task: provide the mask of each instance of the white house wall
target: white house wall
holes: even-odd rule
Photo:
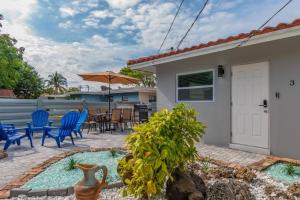
[[[269,61],[270,65],[270,146],[271,154],[282,156],[287,156],[300,159],[300,60],[300,36],[246,47],[237,48],[221,52],[172,62],[159,65],[156,67],[157,77],[157,108],[172,108],[176,103],[176,74],[190,72],[207,69],[215,69],[214,91],[215,97],[214,102],[190,102],[189,104],[195,108],[200,113],[199,120],[203,121],[207,126],[206,134],[203,139],[206,143],[224,146],[228,146],[231,140],[230,131],[231,133],[231,66],[235,65],[260,62],[265,61]],[[217,65],[223,65],[225,69],[225,74],[223,78],[217,78]],[[276,100],[275,95],[276,91],[280,93],[280,98]],[[290,80],[294,80],[295,84],[290,87]]]

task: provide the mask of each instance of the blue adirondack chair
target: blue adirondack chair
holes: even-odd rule
[[[79,134],[82,139],[82,125],[86,120],[88,116],[88,112],[87,109],[83,109],[81,112],[75,128],[74,128],[73,132],[77,138],[77,133]]]
[[[62,119],[61,120],[61,127],[44,127],[43,132],[42,142],[42,146],[44,146],[44,142],[46,138],[47,137],[55,139],[56,142],[59,148],[61,147],[60,143],[68,136],[70,137],[73,145],[74,145],[73,137],[72,136],[72,132],[74,129],[79,118],[79,113],[74,111],[71,111],[64,115]]]
[[[38,109],[32,113],[32,122],[27,123],[30,134],[34,135],[33,134],[33,133],[38,131],[42,132],[44,127],[46,126],[50,126],[52,125],[52,121],[49,121],[49,113],[47,111],[40,109]]]
[[[33,147],[33,145],[31,135],[28,129],[29,128],[14,128],[16,127],[12,124],[1,124],[0,122],[0,136],[1,140],[5,140],[6,142],[4,146],[4,150],[7,150],[8,148],[11,144],[15,144],[20,145],[21,143],[21,139],[26,138],[28,138],[30,142],[31,147]],[[19,132],[21,131],[25,131],[25,133]]]

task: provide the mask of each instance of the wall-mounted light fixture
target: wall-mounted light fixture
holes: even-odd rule
[[[225,73],[225,70],[223,65],[218,65],[218,77],[223,77]]]

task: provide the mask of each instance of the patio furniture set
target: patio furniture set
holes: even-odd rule
[[[88,129],[87,134],[92,128],[96,131],[98,126],[100,133],[104,133],[106,131],[110,131],[115,130],[120,127],[122,133],[124,131],[127,126],[128,129],[128,124],[129,124],[131,128],[135,122],[133,114],[133,110],[130,108],[113,108],[109,114],[108,109],[104,108],[99,108],[99,109],[92,107],[88,109],[89,111],[89,115],[86,123],[88,127]]]
[[[93,127],[96,131],[99,127],[99,132],[103,133],[106,131],[111,131],[120,128],[122,133],[125,128],[129,128],[128,124],[132,127],[134,123],[139,122],[134,122],[133,111],[131,108],[113,108],[109,114],[108,109],[91,107],[89,108],[83,108],[80,112],[72,111],[68,112],[61,118],[60,127],[54,127],[53,122],[49,120],[49,114],[46,110],[39,109],[33,112],[31,116],[32,117],[32,121],[28,123],[26,127],[16,128],[14,124],[4,124],[0,123],[0,140],[5,140],[4,150],[8,149],[10,145],[15,144],[20,145],[23,138],[27,138],[30,142],[30,146],[33,147],[33,135],[37,132],[43,132],[41,145],[44,146],[46,138],[51,138],[55,140],[59,149],[61,146],[61,142],[63,142],[66,137],[70,137],[72,144],[74,144],[73,136],[77,137],[79,135],[82,139],[82,134],[83,128],[88,127],[87,135]]]
[[[85,122],[88,115],[88,111],[84,108],[81,112],[71,111],[67,113],[62,117],[60,127],[56,127],[52,126],[52,121],[49,121],[49,113],[44,110],[38,109],[32,113],[32,122],[27,123],[27,127],[16,128],[14,124],[0,124],[0,140],[5,140],[4,150],[7,150],[11,144],[15,144],[20,145],[23,138],[27,138],[30,142],[31,147],[33,147],[32,138],[35,132],[43,132],[42,139],[42,146],[43,146],[46,138],[50,138],[55,139],[58,147],[61,147],[59,143],[63,142],[66,137],[70,137],[73,145],[74,143],[72,134],[83,136],[81,134],[81,125]]]

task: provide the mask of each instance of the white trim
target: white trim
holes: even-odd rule
[[[230,145],[229,143],[229,148],[245,151],[255,153],[267,155],[270,155],[270,149],[268,149],[257,147],[244,145],[231,143]]]
[[[176,76],[176,103],[183,102],[214,102],[215,100],[215,71],[212,67],[212,69],[208,69],[202,70],[193,71],[181,73],[177,73]],[[211,85],[196,86],[186,87],[178,87],[178,76],[185,75],[187,75],[199,73],[204,73],[207,72],[212,72],[213,74],[213,84]],[[213,93],[212,100],[178,100],[178,90],[183,89],[196,89],[199,88],[211,88],[213,89]]]
[[[140,63],[131,65],[129,66],[133,69],[142,69],[148,67],[155,67],[155,65],[166,63],[178,60],[204,55],[208,54],[227,50],[235,48],[243,41],[247,40],[247,38],[230,42],[199,49],[194,50],[183,53],[181,53],[174,55],[150,61]],[[296,27],[285,29],[259,35],[253,37],[243,45],[240,47],[243,47],[257,44],[265,42],[268,42],[300,35],[300,26],[296,26]]]

